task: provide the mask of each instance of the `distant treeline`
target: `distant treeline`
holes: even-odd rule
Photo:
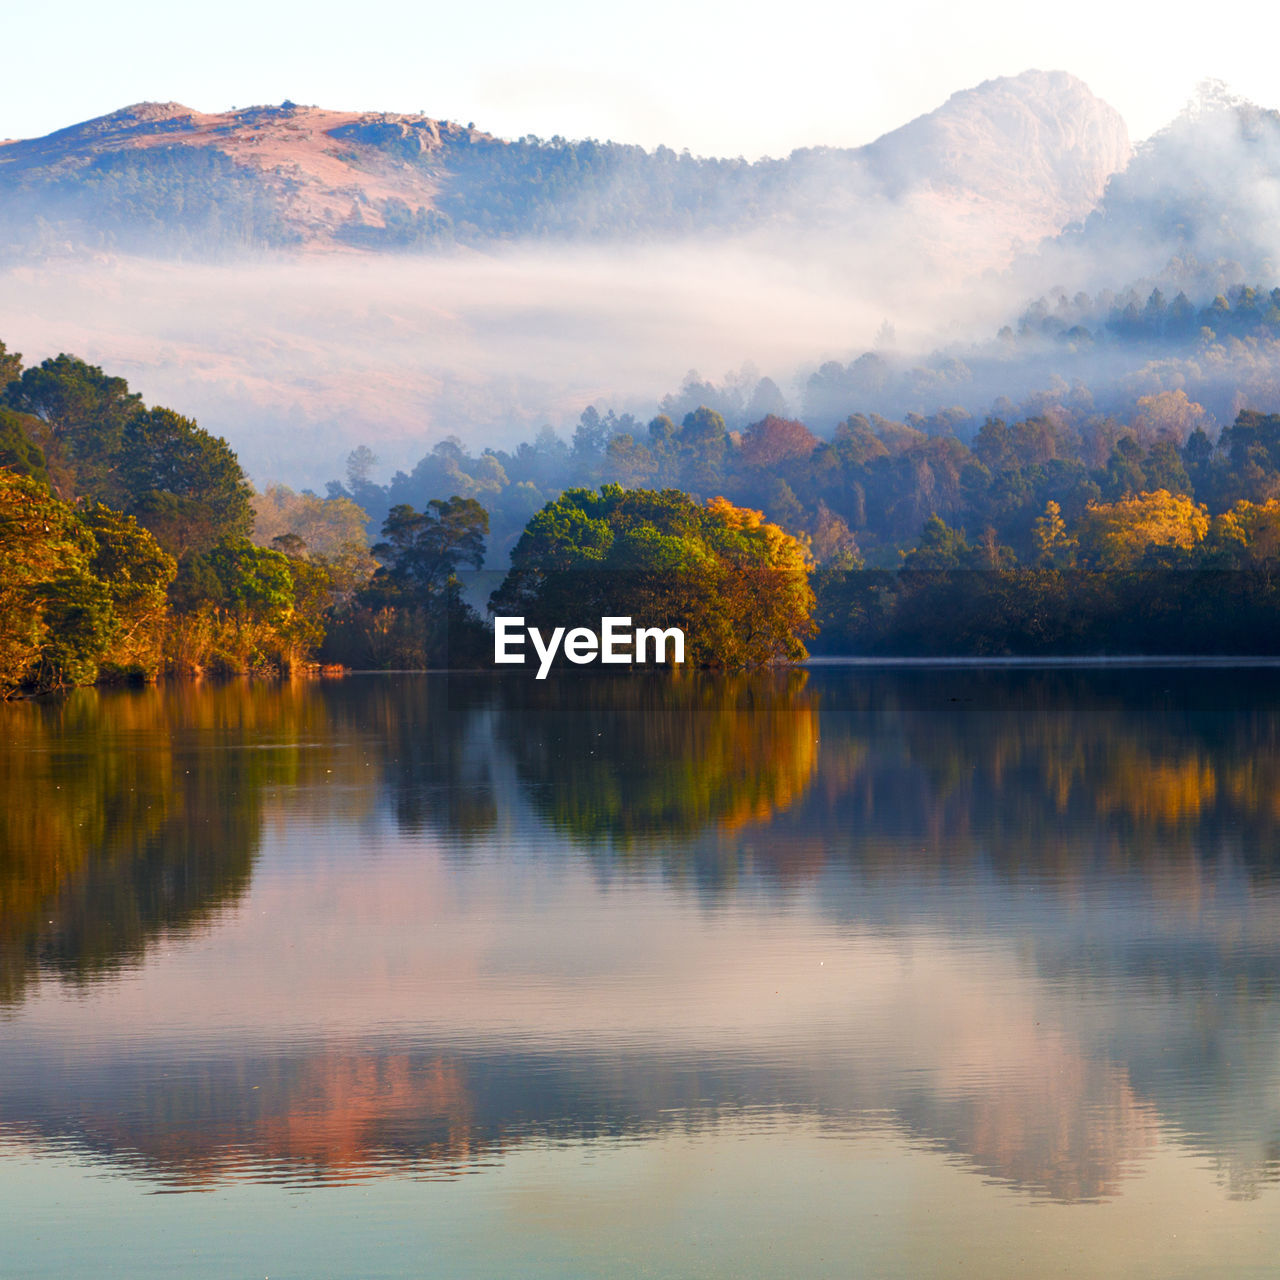
[[[1186,289],[1152,278],[1091,294],[1060,289],[1038,299],[988,341],[951,344],[921,357],[896,353],[890,334],[880,346],[849,361],[825,360],[804,379],[800,414],[810,426],[827,433],[854,410],[900,419],[932,433],[949,429],[970,440],[988,415],[1007,420],[1053,413],[1077,426],[1108,417],[1130,420],[1136,399],[1179,389],[1204,406],[1208,420],[1225,425],[1243,407],[1280,405],[1280,289],[1228,279],[1239,269],[1222,264],[1200,264],[1191,255],[1168,275],[1184,280]],[[722,412],[734,426],[740,389],[731,377],[722,388],[694,379],[703,389],[702,402]]]
[[[643,424],[630,415],[586,409],[570,442],[547,430],[513,450],[470,451],[454,438],[439,443],[414,466],[381,485],[370,479],[377,457],[365,446],[350,454],[345,483],[330,482],[329,496],[350,499],[368,512],[374,527],[395,504],[420,508],[440,493],[475,498],[489,513],[499,568],[531,516],[567,488],[616,483],[626,488],[680,489],[702,499],[723,494],[730,502],[762,510],[769,519],[807,540],[818,565],[846,557],[875,568],[896,569],[920,540],[927,521],[936,515],[986,552],[988,566],[1035,563],[1041,552],[1037,530],[1051,502],[1072,530],[1090,508],[1161,490],[1204,504],[1211,514],[1224,514],[1240,501],[1260,504],[1280,497],[1280,419],[1244,410],[1233,424],[1216,434],[1205,410],[1179,390],[1141,397],[1127,419],[1050,406],[1042,413],[1012,421],[991,417],[966,439],[946,414],[911,422],[853,413],[825,439],[801,421],[768,412],[739,432],[730,430],[721,414],[703,405],[676,418],[665,412]]]
[[[570,444],[547,431],[513,451],[468,452],[456,441],[441,442],[411,471],[378,486],[368,478],[376,459],[367,448],[352,453],[346,484],[331,484],[330,497],[350,497],[375,517],[392,503],[414,506],[430,493],[463,494],[485,505],[499,552],[512,547],[532,514],[564,487],[616,484],[626,488],[672,488],[753,508],[803,541],[815,566],[817,652],[938,653],[1273,652],[1280,643],[1280,599],[1271,584],[1280,549],[1280,416],[1244,411],[1214,438],[1206,411],[1179,390],[1140,398],[1130,420],[1054,411],[1012,422],[990,417],[966,442],[942,416],[916,424],[852,414],[825,440],[799,421],[768,414],[738,433],[729,430],[720,414],[702,405],[675,421],[664,413],[643,426],[630,416],[586,410]]]
[[[1068,343],[1114,342],[1159,343],[1280,336],[1280,289],[1238,284],[1217,295],[1206,305],[1197,305],[1181,290],[1170,300],[1158,286],[1144,296],[1133,286],[1117,296],[1107,289],[1094,296],[1081,292],[1069,298],[1065,291],[1036,300],[1019,319],[1016,332],[1019,337],[1040,336]],[[1014,327],[1006,327],[999,336],[1006,339],[1014,336]]]
[[[256,175],[214,148],[164,144],[150,148],[103,153],[74,171],[56,167],[0,182],[4,206],[0,221],[0,247],[7,242],[34,251],[54,251],[67,243],[152,255],[215,255],[219,253],[289,247],[300,238],[280,217],[278,197]]]

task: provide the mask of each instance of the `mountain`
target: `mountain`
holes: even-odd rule
[[[1016,77],[996,79],[954,94],[944,106],[880,138],[860,151],[865,165],[887,192],[895,196],[946,195],[1001,212],[1027,241],[1054,234],[1094,209],[1112,175],[1124,169],[1132,153],[1125,121],[1077,79],[1063,72],[1028,71]]]
[[[608,142],[497,138],[474,128],[418,115],[342,112],[290,103],[209,115],[175,103],[143,103],[36,139],[0,144],[0,244],[25,256],[90,248],[168,256],[219,257],[250,251],[421,251],[515,240],[617,241],[766,232],[794,236],[816,231],[843,239],[893,232],[899,219],[941,252],[953,248],[974,268],[1002,264],[1013,252],[1087,215],[1130,152],[1120,116],[1067,73],[1033,71],[957,93],[938,109],[862,148],[811,148],[753,163]]]
[[[409,465],[442,436],[513,446],[547,424],[570,425],[590,402],[648,416],[693,368],[754,388],[764,372],[784,386],[826,359],[850,360],[892,328],[904,349],[928,350],[939,330],[991,331],[1009,312],[1009,298],[981,295],[972,282],[1089,214],[1130,152],[1123,121],[1066,73],[1032,71],[957,92],[935,110],[861,148],[806,147],[780,159],[706,158],[609,142],[498,138],[477,128],[415,115],[335,111],[289,103],[209,115],[174,103],[136,105],[37,139],[0,143],[0,337],[30,364],[68,350],[123,376],[151,402],[177,406],[232,443],[255,477],[321,483],[356,443],[372,442],[387,466]],[[956,402],[945,372],[920,393],[932,406]]]

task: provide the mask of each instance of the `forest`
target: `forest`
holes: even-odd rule
[[[943,654],[1272,653],[1280,650],[1280,415],[1242,409],[1225,428],[1182,389],[1138,397],[1127,416],[1094,412],[1086,397],[1064,398],[1023,416],[988,416],[979,428],[945,413],[903,421],[852,411],[827,436],[769,409],[777,393],[765,379],[739,402],[754,421],[732,430],[691,381],[649,421],[588,407],[568,441],[548,429],[511,451],[470,452],[453,438],[438,443],[412,470],[375,484],[376,454],[361,446],[325,496],[273,484],[256,493],[228,443],[168,407],[148,406],[123,380],[66,353],[30,367],[0,344],[0,689],[8,693],[165,674],[302,671],[322,662],[369,669],[485,664],[491,658],[487,609],[552,621],[565,609],[652,613],[645,625],[685,626],[698,666],[748,667],[822,654]],[[1258,291],[1227,307],[1266,315]]]
[[[458,494],[389,507],[372,547],[366,536],[367,514],[345,495],[320,496],[274,485],[257,494],[227,443],[171,409],[147,405],[123,380],[66,353],[24,370],[20,356],[0,348],[0,693],[38,692],[114,679],[151,680],[161,675],[299,671],[321,662],[373,668],[482,664],[490,654],[489,632],[475,602],[465,598],[461,574],[484,566],[490,514],[473,496]],[[803,544],[759,514],[717,498],[702,504],[677,491],[644,493],[606,485],[597,496],[570,490],[531,519],[499,596],[537,616],[571,595],[581,603],[583,572],[614,586],[607,608],[648,608],[663,625],[697,626],[693,659],[703,666],[742,667],[803,658],[814,603]]]

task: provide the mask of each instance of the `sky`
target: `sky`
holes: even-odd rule
[[[174,5],[171,0],[63,0],[54,17],[39,5],[5,6],[6,72],[0,79],[0,138],[33,137],[143,100],[178,101],[204,112],[291,100],[334,108],[415,112],[475,124],[500,136],[593,137],[721,155],[781,155],[803,145],[859,145],[938,106],[954,91],[1032,68],[1070,71],[1121,112],[1137,141],[1175,117],[1201,80],[1213,77],[1264,106],[1280,106],[1270,42],[1246,36],[1269,28],[1274,16],[1256,0],[1232,6],[1225,22],[1182,22],[1172,8],[1123,0],[1077,0],[1071,5],[1029,5],[1023,0],[900,0],[892,5],[805,0],[653,0],[641,7],[574,0],[476,0],[471,5],[395,0],[364,6],[330,0],[222,0],[215,6]]]

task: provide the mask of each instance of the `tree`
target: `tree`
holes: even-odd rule
[[[293,669],[323,637],[316,625],[323,602],[323,582],[318,585],[306,576],[312,566],[294,561],[280,551],[256,546],[244,538],[226,539],[206,553],[188,553],[182,560],[170,592],[174,612],[168,654],[170,664],[179,670],[239,672]]]
[[[686,414],[676,439],[677,451],[684,483],[692,489],[703,493],[721,483],[728,444],[728,435],[724,419],[718,412],[704,405]]]
[[[34,441],[30,428],[37,426],[29,417],[0,406],[0,466],[18,474],[31,476],[45,484],[49,483],[43,452]]]
[[[1061,568],[1068,567],[1077,541],[1068,536],[1066,523],[1063,519],[1060,504],[1050,499],[1046,504],[1044,514],[1036,519],[1034,527],[1034,537],[1038,562],[1042,567]]]
[[[606,448],[605,473],[614,481],[629,487],[641,485],[653,477],[655,466],[653,451],[630,433],[624,432],[611,437]]]
[[[1077,529],[1081,558],[1086,567],[1107,570],[1135,569],[1150,548],[1177,548],[1188,552],[1204,540],[1209,526],[1208,510],[1185,495],[1159,490],[1138,494],[1110,504],[1089,503]]]
[[[376,570],[378,564],[369,553],[365,532],[366,514],[348,497],[321,498],[310,492],[297,493],[283,485],[272,485],[253,497],[254,522],[253,541],[262,546],[270,546],[292,556],[304,556],[308,561],[326,566],[337,599],[348,601]]]
[[[488,512],[474,499],[455,496],[447,500],[432,499],[423,513],[404,503],[393,507],[382,527],[383,540],[370,549],[381,565],[369,587],[373,592],[425,604],[444,594],[452,582],[456,587],[458,567],[467,564],[476,569],[482,567],[489,524]]]
[[[255,546],[246,539],[234,539],[219,544],[205,557],[217,581],[216,603],[241,619],[277,627],[285,622],[293,601],[293,581],[288,557],[277,551]]]
[[[1209,420],[1209,416],[1203,406],[1190,400],[1185,391],[1178,389],[1139,398],[1137,402],[1138,412],[1133,424],[1139,440],[1166,440],[1181,448],[1195,431],[1202,430]]]
[[[168,607],[167,590],[176,573],[176,562],[134,518],[93,503],[82,512],[82,523],[93,535],[95,548],[89,564],[94,575],[106,586],[113,610],[116,626],[102,665],[114,673],[154,677],[161,667],[163,639]]]
[[[69,507],[32,478],[0,469],[0,678],[0,697],[22,687],[49,689],[88,682],[96,677],[99,662],[111,638],[115,623],[108,591],[93,573],[94,537]]]
[[[954,529],[935,514],[928,519],[923,528],[919,545],[905,556],[902,565],[903,572],[927,572],[950,571],[970,567],[973,551],[962,530]]]
[[[1280,501],[1272,500],[1262,504],[1241,500],[1229,511],[1213,518],[1204,547],[1206,563],[1212,567],[1238,569],[1244,568],[1269,570],[1280,561]]]
[[[637,626],[684,629],[687,661],[702,666],[741,668],[804,658],[804,640],[813,633],[809,562],[803,544],[755,511],[734,506],[721,497],[699,504],[681,491],[625,490],[616,484],[598,490],[570,489],[532,518],[513,553],[511,571],[490,602],[494,613],[525,616],[530,626],[594,625],[602,616],[632,616]]]
[[[819,444],[818,438],[802,422],[782,418],[770,414],[746,428],[743,434],[739,455],[744,465],[760,468],[775,467],[783,462],[808,458]]]
[[[126,421],[141,408],[141,396],[130,392],[124,378],[113,377],[75,357],[63,353],[25,371],[5,388],[2,398],[9,407],[32,417],[38,424],[35,442],[42,448],[54,491],[65,500],[79,495],[107,501],[117,496],[113,476]]]
[[[1143,467],[1143,449],[1133,435],[1126,435],[1117,441],[1106,466],[1106,476],[1103,484],[1104,494],[1112,499],[1121,499],[1146,489],[1146,476]]]
[[[158,407],[134,413],[122,430],[116,485],[128,508],[173,555],[207,551],[220,541],[247,537],[253,527],[252,490],[233,451],[225,440],[201,429],[194,421],[168,409]]]
[[[443,661],[456,665],[476,662],[487,646],[487,635],[476,611],[465,601],[458,571],[465,564],[477,569],[483,565],[490,515],[475,499],[455,495],[448,500],[432,499],[421,513],[406,503],[392,508],[382,528],[383,539],[370,550],[381,566],[356,597],[356,612],[343,626],[343,643],[377,665],[422,666]]]
[[[813,556],[819,565],[831,563],[847,567],[860,567],[862,563],[856,540],[846,521],[830,509],[825,502],[820,500],[810,535]]]
[[[10,352],[2,341],[0,341],[0,391],[22,375],[21,353]]]
[[[590,405],[582,411],[573,439],[572,449],[575,460],[589,464],[595,462],[602,456],[611,433],[608,422],[601,415],[594,405]]]

